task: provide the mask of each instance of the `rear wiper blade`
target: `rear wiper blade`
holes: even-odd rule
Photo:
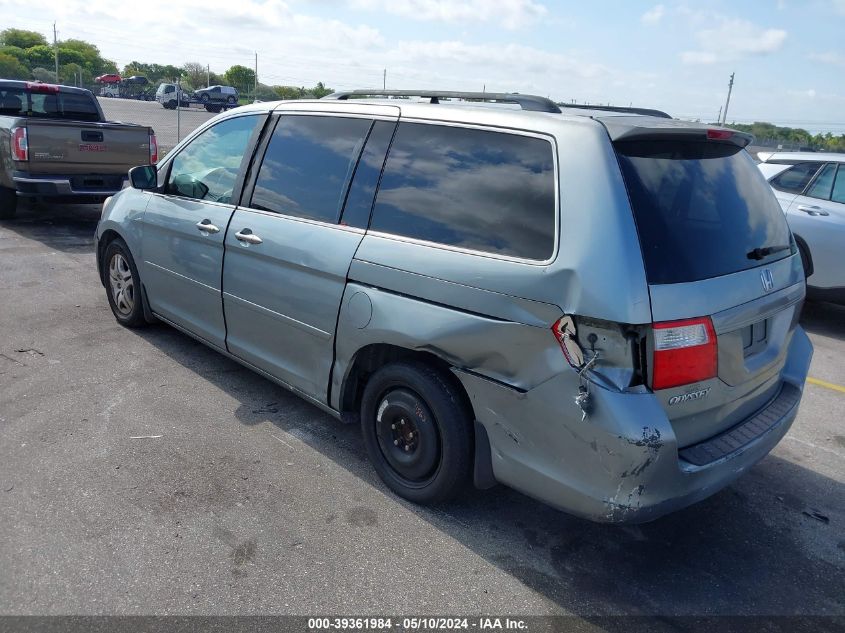
[[[760,247],[754,249],[747,254],[747,258],[754,260],[761,260],[770,255],[779,252],[792,249],[792,245],[790,244],[783,245]]]

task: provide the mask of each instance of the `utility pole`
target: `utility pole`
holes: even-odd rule
[[[734,83],[734,79],[735,73],[732,72],[730,78],[727,98],[726,102],[722,115],[721,124],[725,126],[729,106],[732,89]]]
[[[255,82],[254,86],[253,99],[255,99],[257,94],[258,80],[258,55],[256,51],[255,54]]]
[[[386,81],[387,69],[385,68],[383,72],[383,89],[386,90]]]
[[[54,43],[54,51],[55,71],[56,83],[59,83],[59,70],[58,53],[57,36],[56,23],[55,20],[53,25]]]
[[[211,65],[207,64],[207,88],[210,87],[210,66]]]

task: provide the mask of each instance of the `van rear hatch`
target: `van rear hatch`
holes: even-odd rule
[[[783,213],[770,188],[744,148],[751,138],[741,133],[672,121],[628,118],[607,124],[628,192],[641,247],[650,294],[653,324],[644,355],[648,381],[672,422],[680,448],[701,442],[738,424],[779,396],[783,387],[780,378],[805,292],[800,259]]]

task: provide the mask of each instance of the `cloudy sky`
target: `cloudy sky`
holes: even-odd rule
[[[680,117],[714,120],[725,98],[730,72],[737,72],[729,119],[744,122],[762,120],[820,131],[845,133],[845,0],[718,0],[706,2],[565,2],[561,0],[175,0],[144,0],[133,5],[108,0],[0,0],[0,24],[44,32],[52,38],[52,20],[58,21],[59,38],[77,37],[97,43],[105,55],[122,65],[133,60],[162,63],[202,62],[219,72],[236,63],[252,66],[257,51],[260,81],[270,84],[314,85],[318,80],[338,89],[380,86],[385,67],[388,88],[416,87],[537,93],[557,99],[658,107]]]

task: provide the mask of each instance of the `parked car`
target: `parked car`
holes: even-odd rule
[[[800,256],[772,192],[744,148],[750,135],[672,120],[663,115],[559,107],[545,98],[520,95],[425,93],[426,101],[366,99],[370,92],[351,92],[316,101],[278,102],[243,106],[212,119],[177,146],[160,165],[132,169],[131,186],[106,202],[96,233],[98,270],[116,320],[133,328],[160,319],[283,386],[342,421],[358,423],[374,468],[390,490],[416,503],[434,503],[453,497],[470,482],[481,488],[500,482],[569,512],[601,522],[644,522],[714,494],[764,457],[787,432],[796,414],[812,354],[810,341],[797,322],[806,290]],[[518,104],[520,108],[450,101],[456,97]],[[419,91],[387,91],[382,96],[419,96]]]
[[[842,254],[845,250],[845,154],[837,153],[793,152],[764,153],[757,154],[762,161],[758,166],[768,180],[787,218],[799,247],[807,276],[808,298],[845,304],[845,271]]]
[[[159,85],[155,95],[155,100],[160,103],[167,109],[172,109],[176,108],[177,102],[177,90],[181,96],[179,100],[182,107],[189,107],[191,97],[190,93],[180,89],[176,84],[168,83],[163,83]]]
[[[53,202],[98,203],[121,189],[126,181],[128,168],[157,161],[157,146],[155,134],[150,127],[106,121],[98,101],[90,91],[75,87],[7,80],[0,80],[0,218],[7,219],[15,216],[18,197],[42,198]]]
[[[195,98],[204,103],[226,103],[232,105],[238,102],[239,97],[238,92],[234,87],[216,85],[194,91]]]
[[[145,86],[149,84],[149,80],[144,76],[138,75],[134,75],[123,79],[126,84],[130,84],[140,86]]]
[[[99,76],[95,78],[95,82],[107,84],[118,83],[121,81],[121,76],[116,73],[108,73]]]

